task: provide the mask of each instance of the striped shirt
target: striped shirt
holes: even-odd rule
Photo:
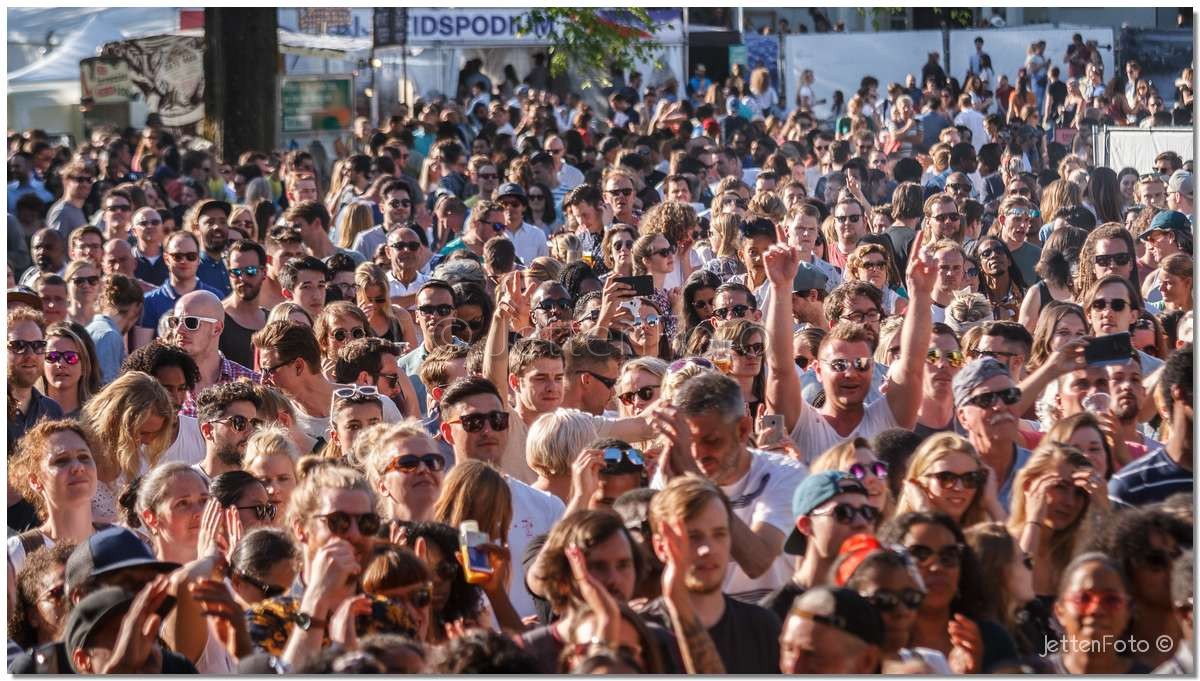
[[[1113,476],[1109,483],[1109,500],[1122,507],[1141,507],[1161,501],[1176,493],[1183,492],[1191,493],[1193,489],[1193,471],[1184,468],[1171,459],[1164,448],[1160,448],[1129,463]]]

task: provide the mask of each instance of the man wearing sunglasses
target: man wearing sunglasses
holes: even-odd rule
[[[932,326],[932,339],[926,358],[926,365],[923,375],[921,404],[913,431],[924,438],[941,431],[955,430],[956,423],[952,386],[953,380],[966,361],[956,334],[951,328],[943,323],[935,322]]]
[[[783,548],[785,554],[798,557],[795,569],[788,581],[760,601],[760,605],[773,611],[784,621],[796,597],[809,589],[833,582],[830,571],[839,554],[839,549],[846,538],[859,533],[872,533],[878,512],[868,502],[866,488],[855,478],[841,471],[827,471],[808,476],[796,487],[792,496],[791,509],[794,522]]]
[[[387,234],[386,251],[389,265],[387,274],[388,286],[388,295],[392,303],[413,311],[417,292],[431,278],[420,270],[428,250],[423,228],[413,222],[406,222],[395,227]]]
[[[834,227],[837,238],[827,251],[827,255],[832,265],[845,268],[849,254],[853,252],[862,238],[867,234],[869,230],[863,205],[856,199],[843,194],[839,198],[832,212],[835,223]]]
[[[487,241],[494,237],[503,235],[505,228],[504,222],[505,218],[503,205],[494,201],[479,201],[464,226],[461,235],[450,241],[438,252],[438,256],[430,264],[431,268],[435,268],[451,253],[457,250],[465,249],[482,258],[484,254],[484,247]]]
[[[357,252],[366,259],[370,259],[379,247],[387,243],[389,235],[399,226],[409,221],[412,216],[412,198],[408,184],[403,179],[386,182],[381,193],[382,198],[379,206],[383,213],[383,223],[358,234],[352,244],[352,249]]]
[[[382,338],[368,337],[351,341],[339,350],[334,369],[334,377],[337,383],[350,386],[364,386],[375,388],[380,395],[397,405],[417,405],[415,391],[399,366],[401,346]]]
[[[218,347],[225,323],[225,312],[220,300],[208,291],[194,291],[181,297],[176,303],[172,317],[168,319],[168,325],[173,329],[177,345],[196,362],[200,375],[195,389],[199,391],[216,384],[236,380],[245,377],[254,382],[261,382],[261,375],[247,367],[225,357]],[[194,404],[190,400],[184,404],[183,414],[194,415]]]
[[[43,418],[55,419],[62,418],[63,411],[56,401],[40,393],[35,386],[43,375],[45,347],[44,321],[40,313],[26,306],[15,306],[8,312],[8,348],[7,367],[8,389],[10,407],[8,421],[8,442],[11,448],[34,425]],[[10,499],[15,497],[10,483]]]
[[[226,316],[224,327],[220,335],[219,350],[227,357],[244,366],[254,366],[253,350],[250,340],[253,333],[265,326],[269,311],[260,303],[266,278],[266,251],[254,240],[242,239],[234,242],[225,255],[233,291],[221,303]]]
[[[901,348],[899,359],[890,365],[887,376],[888,388],[881,398],[868,400],[874,369],[872,351],[880,336],[866,324],[868,318],[846,319],[846,313],[820,343],[814,373],[826,393],[825,404],[818,410],[803,399],[801,380],[794,363],[791,340],[792,316],[787,298],[799,265],[796,249],[776,246],[763,255],[774,292],[767,311],[769,375],[765,391],[768,407],[783,415],[787,430],[805,458],[809,460],[849,437],[870,438],[891,427],[914,428],[920,404],[925,359],[930,343],[932,320],[932,296],[937,270],[933,253],[922,246],[923,236],[917,236],[908,269],[909,307],[900,332]],[[775,344],[769,340],[786,339]],[[831,297],[825,302],[829,310]]]
[[[169,273],[163,251],[165,235],[162,226],[162,219],[156,209],[147,206],[137,210],[133,215],[131,222],[131,232],[135,239],[133,254],[136,260],[134,275],[138,278],[158,286],[165,282]]]
[[[95,345],[95,358],[100,370],[101,383],[106,384],[114,380],[127,354],[125,337],[141,318],[144,295],[141,288],[132,278],[119,274],[112,274],[105,278],[99,297],[97,314],[86,328]]]
[[[200,391],[196,399],[196,416],[205,445],[204,459],[193,467],[203,475],[207,481],[223,473],[241,469],[247,441],[254,432],[263,425],[257,411],[262,403],[250,384],[242,382],[225,382]]]
[[[1155,268],[1144,277],[1140,289],[1147,303],[1162,301],[1160,287],[1163,271],[1158,267],[1164,259],[1173,254],[1182,252],[1190,254],[1192,250],[1191,225],[1186,215],[1180,211],[1171,210],[1158,212],[1152,220],[1148,228],[1137,235],[1137,239],[1144,245],[1146,262]]]
[[[1010,251],[1014,262],[1026,282],[1034,282],[1039,280],[1035,268],[1040,257],[1041,249],[1027,240],[1030,230],[1035,229],[1039,218],[1037,207],[1032,200],[1023,196],[1011,195],[1005,197],[999,208],[996,220],[991,229],[991,233],[1001,238]]]
[[[456,317],[455,307],[456,300],[453,288],[441,279],[430,279],[421,286],[416,295],[416,310],[415,319],[421,331],[422,344],[409,352],[400,359],[398,366],[412,384],[419,406],[420,413],[426,413],[427,403],[425,388],[419,378],[419,369],[426,356],[434,349],[441,346],[462,343],[451,334]]]
[[[199,290],[211,292],[218,300],[225,294],[200,280],[197,276],[200,254],[200,241],[191,231],[173,232],[168,238],[164,250],[169,272],[168,280],[161,286],[145,295],[142,319],[134,331],[132,347],[141,347],[156,337],[160,318],[172,310],[177,300],[182,296]]]
[[[505,236],[514,243],[517,256],[525,263],[530,263],[536,257],[549,255],[548,244],[545,233],[539,228],[526,222],[523,218],[530,206],[525,191],[519,184],[510,182],[499,186],[494,200],[502,207]]]
[[[578,335],[568,339],[563,348],[565,360],[565,386],[562,403],[565,408],[578,409],[597,416],[603,415],[612,403],[613,391],[619,377],[620,355],[618,349],[606,340],[591,335]]]
[[[1019,445],[1018,414],[1014,409],[1021,399],[1022,392],[1005,364],[991,357],[981,357],[966,364],[953,379],[953,388],[957,418],[972,446],[995,475],[998,484],[997,498],[1007,514],[1009,509],[1013,480],[1031,455],[1030,451]]]
[[[605,171],[603,182],[603,196],[608,210],[612,216],[612,223],[628,224],[636,227],[640,218],[635,212],[635,203],[636,183],[633,175],[625,168],[611,167]]]
[[[63,184],[63,192],[61,198],[52,205],[47,213],[45,223],[47,227],[56,229],[65,241],[74,229],[89,223],[83,209],[95,182],[94,171],[81,159],[77,157],[58,170]]]

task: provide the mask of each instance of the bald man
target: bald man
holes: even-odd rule
[[[194,396],[204,389],[219,382],[235,381],[244,375],[254,382],[261,382],[261,376],[256,372],[225,357],[219,350],[219,339],[225,324],[225,312],[220,299],[210,291],[198,290],[182,296],[177,300],[173,310],[173,325],[178,345],[198,364],[200,379],[185,401],[180,413],[190,416],[196,416]]]
[[[136,278],[135,273],[137,261],[133,253],[133,248],[126,239],[114,238],[104,243],[102,257],[102,270],[105,275],[120,274],[128,277],[139,285],[144,293],[156,288],[153,284]]]

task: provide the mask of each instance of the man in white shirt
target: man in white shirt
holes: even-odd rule
[[[842,321],[836,324],[822,342],[817,357],[816,373],[825,391],[826,401],[819,411],[802,398],[800,377],[795,370],[791,344],[792,314],[790,296],[799,261],[797,248],[773,246],[763,257],[774,292],[768,304],[767,315],[769,372],[766,388],[767,408],[784,416],[785,423],[805,461],[811,461],[828,449],[848,438],[871,437],[885,429],[899,427],[911,429],[915,424],[921,400],[924,365],[931,334],[931,296],[937,270],[931,254],[920,251],[922,238],[918,237],[910,262],[908,277],[911,302],[901,330],[901,350],[899,359],[890,366],[887,391],[883,397],[868,404],[864,404],[873,368],[871,330],[859,323]]]
[[[544,232],[539,228],[524,222],[524,214],[528,207],[528,199],[523,188],[519,184],[510,182],[500,186],[496,193],[496,200],[503,208],[506,235],[514,244],[517,256],[526,264],[530,263],[534,258],[548,255],[548,243]]]
[[[491,464],[503,472],[502,459],[507,447],[511,424],[518,421],[504,405],[499,392],[492,383],[483,377],[474,376],[455,381],[443,393],[441,405],[443,419],[440,428],[441,437],[452,446],[456,461],[476,460]],[[512,494],[512,522],[507,539],[511,558],[510,567],[512,572],[507,592],[513,608],[520,617],[536,614],[532,597],[525,585],[524,566],[521,560],[529,543],[537,536],[548,533],[565,512],[565,505],[558,497],[535,489],[505,472],[504,476]]]
[[[675,393],[672,406],[658,409],[658,429],[672,437],[673,447],[660,466],[651,486],[660,489],[675,477],[689,473],[701,475],[722,488],[733,508],[732,555],[734,563],[727,572],[723,591],[732,598],[753,603],[784,584],[793,570],[782,554],[784,541],[792,526],[791,495],[808,472],[801,464],[785,457],[749,449],[747,443],[753,430],[753,420],[746,412],[745,397],[736,381],[722,374],[708,373],[688,379]]]
[[[971,132],[971,141],[977,152],[988,140],[988,135],[984,125],[985,116],[973,107],[970,94],[961,94],[958,103],[960,110],[954,119],[954,125],[967,127]]]
[[[559,180],[559,186],[564,196],[566,192],[585,183],[585,176],[580,170],[565,162],[565,143],[558,135],[551,135],[545,141],[545,151],[553,157],[555,172]],[[560,198],[559,192],[555,190],[556,199]]]
[[[420,228],[414,223],[408,223],[390,231],[387,236],[386,249],[390,267],[387,273],[388,287],[388,296],[393,303],[411,310],[416,302],[416,293],[431,278],[420,272],[421,258],[420,252],[424,244]]]

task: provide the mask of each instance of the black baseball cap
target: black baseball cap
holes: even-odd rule
[[[869,645],[882,646],[884,638],[882,620],[878,611],[864,598],[853,589],[819,586],[808,590],[796,598],[789,615],[795,614],[838,629],[860,639]]]
[[[495,194],[495,198],[498,202],[501,198],[513,197],[518,199],[528,208],[528,200],[525,191],[519,183],[508,182],[499,186]]]
[[[87,596],[72,608],[64,633],[63,639],[72,667],[78,674],[80,670],[74,668],[73,653],[86,645],[88,638],[100,625],[114,617],[118,618],[127,613],[134,597],[130,592],[118,587],[105,587]]]
[[[65,569],[66,590],[68,594],[89,579],[124,569],[136,567],[148,567],[163,572],[169,572],[179,568],[179,564],[157,560],[143,541],[127,528],[113,526],[95,533],[86,541],[76,547],[68,559]]]

